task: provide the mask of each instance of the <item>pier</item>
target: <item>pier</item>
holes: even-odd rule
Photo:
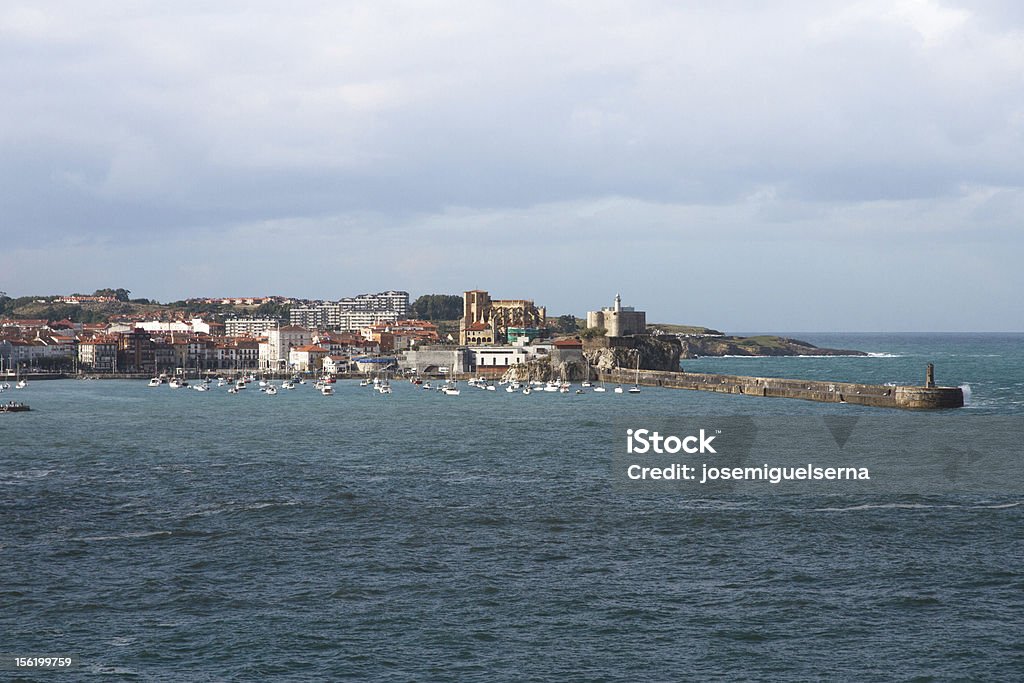
[[[935,386],[933,365],[929,364],[924,386],[879,385],[780,378],[741,376],[700,373],[639,370],[639,385],[764,397],[788,398],[830,403],[842,403],[884,408],[925,410],[959,408],[965,404],[962,388]],[[596,377],[606,382],[627,385],[633,385],[637,378],[637,370],[618,368],[600,372]]]

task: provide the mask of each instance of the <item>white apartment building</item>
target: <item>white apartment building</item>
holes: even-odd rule
[[[271,330],[275,329],[279,326],[279,322],[275,319],[237,318],[232,318],[225,321],[225,336],[230,337],[255,337],[260,336]]]
[[[308,345],[312,342],[309,330],[298,326],[290,325],[266,332],[267,342],[260,342],[259,359],[260,369],[271,370],[286,369],[289,359],[290,349]]]
[[[293,306],[290,310],[290,324],[313,329],[355,330],[381,322],[392,322],[407,318],[410,309],[408,292],[394,290],[373,294],[365,294],[354,297],[344,298],[336,302],[328,302],[313,304],[306,306]]]

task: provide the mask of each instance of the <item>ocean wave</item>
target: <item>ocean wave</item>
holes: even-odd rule
[[[810,509],[809,512],[852,512],[885,509],[907,509],[911,510],[926,509],[1007,509],[1024,505],[1024,501],[996,504],[935,504],[913,503],[893,503],[865,504],[847,507],[831,507]]]
[[[878,358],[899,358],[904,357],[904,354],[896,354],[885,352],[867,352],[867,357]]]
[[[211,507],[206,509],[194,510],[183,516],[183,520],[198,517],[205,517],[227,513],[250,512],[262,510],[269,508],[286,508],[300,505],[300,501],[274,501],[246,504],[242,504],[235,501],[229,501],[219,506]]]
[[[124,534],[105,536],[77,537],[70,539],[74,541],[91,542],[95,542],[115,540],[126,540],[139,539],[172,535],[172,531],[152,531],[148,532],[131,532]]]
[[[30,469],[28,470],[15,471],[4,474],[4,478],[0,479],[0,484],[12,484],[19,481],[36,480],[44,478],[57,471],[53,469]]]

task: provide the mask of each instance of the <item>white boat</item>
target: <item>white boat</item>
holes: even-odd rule
[[[455,396],[460,395],[460,390],[455,387],[442,387],[442,393],[446,395]]]
[[[240,379],[235,384],[234,388],[237,390],[241,390],[246,388],[246,383],[245,381]]]
[[[150,387],[159,387],[161,384],[159,377],[154,377],[148,382],[147,386]]]
[[[524,395],[529,395],[531,394],[533,390],[530,386],[527,386],[521,390]]]
[[[619,394],[624,393],[624,391],[622,387],[620,386],[616,386],[614,390],[614,393],[618,393]]]
[[[237,394],[238,392],[238,388],[234,386],[232,386],[228,388],[227,393],[232,394]]]
[[[275,395],[279,392],[278,391],[276,387],[268,384],[266,388],[264,393],[268,395]]]
[[[593,392],[598,393],[602,393],[606,392],[606,388],[603,386],[598,386],[593,388]]]
[[[201,384],[193,387],[192,388],[197,391],[205,392],[210,390],[208,386],[205,384]]]
[[[635,385],[627,391],[629,392],[627,393],[636,394],[640,393],[639,382],[639,351],[637,356],[636,371]]]
[[[490,384],[486,386],[486,390],[491,391],[496,391],[496,387],[494,385],[490,385]]]
[[[218,387],[222,387],[226,385],[227,381],[223,378],[218,380],[217,385]]]
[[[508,393],[514,393],[516,390],[513,385],[507,385],[504,390]]]
[[[289,390],[293,390],[295,389],[295,385],[293,381],[289,380],[282,383],[281,388]]]
[[[23,389],[27,387],[27,383],[26,380],[22,379],[17,382],[15,386],[16,389]]]
[[[173,389],[177,389],[188,386],[186,382],[176,377],[171,379],[169,383],[169,387]]]
[[[589,381],[585,381],[581,383],[581,387],[586,388],[588,388],[592,386],[591,382]]]
[[[325,384],[320,387],[320,391],[322,395],[326,396],[330,396],[334,394],[334,388],[329,384]]]

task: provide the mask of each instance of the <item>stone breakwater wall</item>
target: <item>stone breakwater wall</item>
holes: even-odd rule
[[[907,409],[938,409],[963,407],[964,403],[963,391],[957,387],[894,386],[792,379],[725,375],[701,373],[651,371],[640,370],[639,381],[641,385],[745,395],[750,396],[790,398],[832,403],[843,403],[875,407]],[[636,379],[637,371],[620,368],[598,371],[597,378],[606,382],[632,385]]]

